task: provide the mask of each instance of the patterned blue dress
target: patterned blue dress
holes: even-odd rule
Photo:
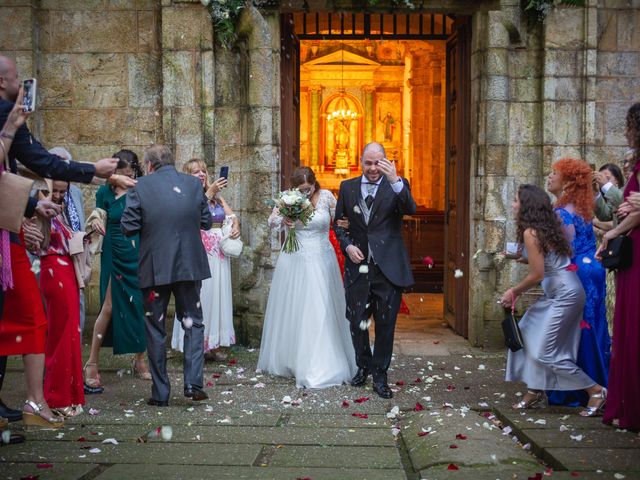
[[[586,300],[581,323],[581,336],[577,364],[584,372],[596,382],[604,387],[607,383],[611,345],[606,316],[606,271],[595,258],[596,246],[596,241],[591,221],[586,221],[568,206],[565,208],[557,208],[556,211],[561,221],[565,234],[570,241],[573,253],[572,262],[577,268],[577,273],[586,294]],[[588,395],[583,391],[548,391],[550,404],[574,406],[586,405],[588,401]]]

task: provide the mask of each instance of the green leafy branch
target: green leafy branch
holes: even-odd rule
[[[210,15],[214,30],[214,34],[217,41],[225,48],[230,48],[237,40],[236,26],[240,16],[241,12],[245,5],[245,0],[201,0],[201,3],[207,8]]]
[[[560,5],[567,5],[577,7],[585,6],[586,0],[522,0],[522,4],[525,12],[533,19],[539,21],[543,21],[546,17],[553,6]]]

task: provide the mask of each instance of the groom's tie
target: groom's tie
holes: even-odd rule
[[[374,201],[374,197],[373,194],[377,185],[378,184],[372,183],[367,183],[366,186],[367,191],[367,195],[365,199],[365,203],[368,209],[370,210]]]

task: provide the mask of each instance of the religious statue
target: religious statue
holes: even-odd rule
[[[350,136],[350,131],[349,127],[352,120],[339,120],[334,123],[334,134],[335,156],[335,171],[340,174],[348,172]]]
[[[386,116],[382,119],[379,111],[379,121],[384,124],[384,142],[393,142],[393,136],[395,129],[395,120],[391,114],[391,112],[387,112]]]

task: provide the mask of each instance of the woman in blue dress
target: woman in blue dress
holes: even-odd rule
[[[581,325],[581,336],[577,364],[590,377],[601,385],[606,386],[607,382],[611,345],[606,316],[606,271],[595,258],[596,242],[592,222],[594,208],[593,171],[584,160],[565,158],[554,163],[553,170],[548,179],[547,188],[556,198],[555,209],[561,221],[565,234],[571,245],[573,254],[571,268],[576,270],[586,294],[586,298]],[[550,391],[548,395],[550,404],[574,406],[587,405],[588,397],[583,391]]]

